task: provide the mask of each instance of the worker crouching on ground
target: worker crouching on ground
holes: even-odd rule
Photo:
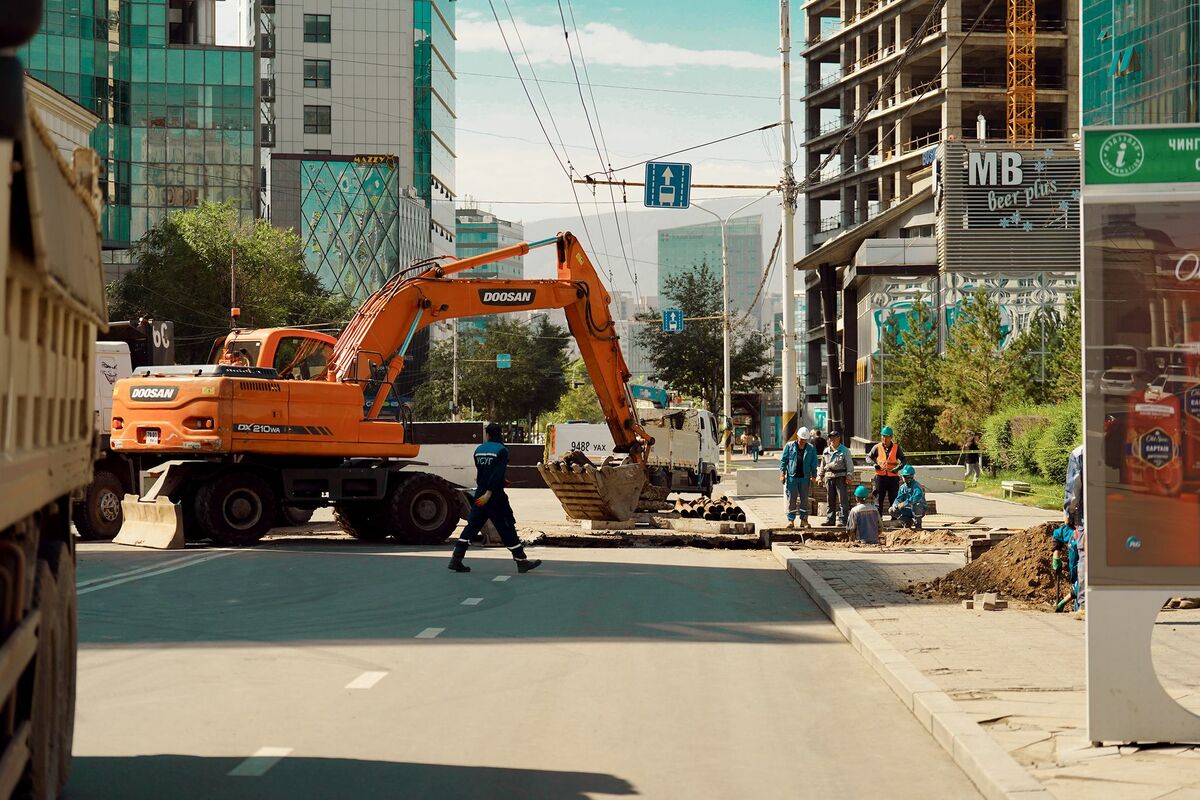
[[[477,470],[477,482],[467,523],[456,542],[449,569],[458,572],[470,572],[470,568],[462,563],[471,541],[478,535],[487,521],[491,521],[511,553],[520,573],[528,572],[542,563],[540,559],[528,559],[516,530],[514,514],[505,490],[508,451],[501,440],[501,426],[492,421],[485,428],[486,441],[475,450],[474,459]]]
[[[1078,613],[1086,609],[1086,542],[1083,499],[1084,495],[1084,447],[1080,445],[1073,450],[1068,459],[1064,491],[1064,526],[1055,531],[1056,560],[1060,560],[1063,550],[1068,554],[1069,579],[1072,585],[1071,595],[1074,599],[1073,607]],[[1111,424],[1110,417],[1105,422],[1106,433]],[[1065,605],[1060,601],[1059,606]]]
[[[889,508],[892,519],[901,521],[905,526],[920,530],[922,526],[922,522],[927,510],[927,505],[924,489],[915,478],[915,469],[910,465],[906,465],[898,471],[903,484],[899,489],[896,499]]]
[[[898,443],[893,442],[893,429],[889,426],[884,426],[881,430],[881,441],[873,446],[868,453],[867,461],[875,467],[875,493],[879,512],[881,517],[896,499],[900,484],[899,469],[906,464],[906,458]]]
[[[811,482],[816,476],[818,465],[818,456],[814,448],[808,443],[809,432],[807,428],[801,427],[797,432],[794,439],[788,442],[783,449],[780,464],[780,480],[784,485],[788,505],[787,516],[789,528],[807,527],[808,504]]]
[[[869,544],[878,544],[880,530],[882,526],[881,516],[877,508],[868,502],[869,490],[864,486],[859,485],[854,492],[858,502],[850,511],[846,523],[847,531],[854,533],[859,541]]]
[[[828,508],[824,524],[830,527],[836,521],[838,525],[845,527],[850,508],[847,479],[852,469],[852,453],[843,443],[840,431],[830,432],[828,445],[822,454],[818,477],[818,481],[823,480],[826,487]]]

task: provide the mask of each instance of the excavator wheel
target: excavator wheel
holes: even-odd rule
[[[383,503],[385,526],[398,543],[424,545],[441,543],[454,531],[460,518],[460,501],[458,491],[447,481],[437,476],[424,473],[417,473],[391,488]]]
[[[101,469],[96,471],[92,482],[85,490],[84,500],[75,506],[74,521],[81,538],[85,540],[111,540],[120,530],[123,518],[121,504],[125,491],[119,478],[113,472]]]
[[[367,542],[381,541],[387,538],[388,530],[380,520],[380,512],[379,503],[366,501],[340,503],[334,506],[334,518],[342,530],[359,540]]]
[[[237,547],[253,545],[261,539],[274,523],[276,508],[275,495],[267,481],[252,472],[239,471],[215,475],[203,483],[196,492],[195,506],[197,522],[201,533],[218,545]]]

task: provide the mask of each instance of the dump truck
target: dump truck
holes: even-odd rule
[[[586,253],[572,234],[564,233],[541,241],[519,244],[465,259],[421,261],[401,270],[364,302],[336,341],[316,380],[273,367],[230,364],[140,370],[114,386],[111,448],[165,459],[148,491],[122,500],[125,521],[116,541],[153,546],[181,546],[188,537],[230,546],[254,544],[270,529],[271,511],[280,500],[301,508],[332,506],[343,529],[360,539],[426,543],[442,542],[455,528],[466,506],[460,489],[421,468],[410,410],[398,400],[397,384],[408,349],[418,331],[436,321],[536,309],[563,308],[600,401],[622,463],[545,470],[542,474],[573,518],[625,519],[647,481],[646,453],[653,440],[639,422],[629,388],[629,375],[610,311],[610,297]],[[454,279],[452,274],[552,246],[558,259],[556,280]]]
[[[90,481],[96,439],[93,418],[93,345],[106,317],[100,249],[99,160],[91,150],[76,150],[71,163],[64,161],[46,128],[24,102],[24,70],[12,51],[33,36],[41,19],[41,2],[7,3],[0,25],[0,307],[4,322],[0,327],[0,503],[0,688],[6,711],[0,718],[0,797],[57,797],[67,782],[72,749],[76,669],[76,596],[74,540],[71,531],[72,502]]]
[[[642,425],[655,441],[647,457],[648,479],[651,484],[672,492],[695,493],[711,496],[714,485],[720,482],[718,463],[720,455],[715,416],[704,409],[676,408],[661,409],[639,405],[638,412]],[[546,449],[547,461],[560,461],[573,452],[581,452],[593,461],[601,461],[611,455],[615,444],[607,425],[581,422],[551,424],[547,430]]]

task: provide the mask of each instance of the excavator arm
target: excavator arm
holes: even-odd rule
[[[620,347],[609,305],[611,300],[595,269],[577,239],[568,232],[543,241],[519,244],[476,256],[397,275],[365,302],[339,339],[331,356],[327,379],[339,382],[392,384],[404,368],[404,356],[418,331],[436,321],[529,310],[563,308],[614,439],[616,452],[628,453],[632,460],[644,465],[651,438],[644,430],[636,414],[628,386],[630,374]],[[451,279],[453,274],[515,256],[552,244],[557,250],[557,280]],[[376,391],[366,417],[376,419],[384,407],[387,391]]]

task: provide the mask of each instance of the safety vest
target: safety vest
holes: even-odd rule
[[[890,476],[898,476],[899,460],[899,447],[895,442],[891,445],[890,452],[886,451],[884,443],[880,442],[876,447],[877,455],[876,460],[877,466],[875,471],[877,475]]]

